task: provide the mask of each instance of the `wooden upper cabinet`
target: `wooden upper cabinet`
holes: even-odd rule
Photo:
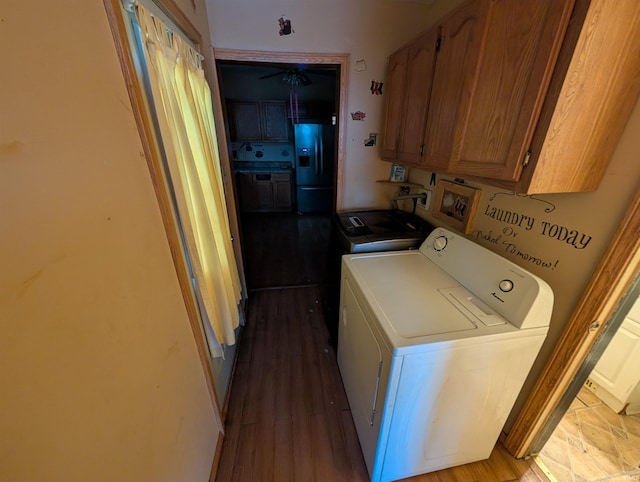
[[[406,165],[421,166],[423,150],[423,137],[434,71],[436,50],[439,29],[435,28],[425,33],[410,45],[394,53],[389,59],[386,86],[386,100],[385,119],[382,137],[381,157],[392,162],[398,162]]]
[[[262,140],[262,131],[260,111],[260,106],[259,102],[253,101],[229,101],[228,106],[230,117],[230,128],[232,140],[253,141],[258,141]]]
[[[435,118],[434,123],[439,125],[439,129],[426,130],[430,136],[435,134],[434,142],[441,144],[442,152],[437,153],[437,160],[443,159],[448,142],[451,146],[448,172],[457,175],[470,175],[497,180],[517,181],[528,158],[528,152],[573,7],[574,0],[491,0],[472,3],[445,25],[454,33],[467,22],[469,33],[461,44],[466,44],[464,64],[460,59],[460,53],[453,47],[453,58],[449,51],[448,36],[444,35],[438,65],[452,65],[457,58],[464,76],[456,75],[448,66],[449,74],[443,80],[450,79],[445,89],[455,90],[447,108],[452,108],[455,116]]]
[[[424,166],[432,170],[447,170],[450,162],[456,133],[466,120],[464,106],[468,101],[470,90],[474,84],[474,73],[477,69],[481,58],[482,34],[487,22],[486,12],[490,2],[486,0],[476,0],[467,3],[442,22],[440,34],[440,41],[433,80],[433,85],[424,135]],[[500,76],[500,72],[495,72],[496,76]]]
[[[433,28],[391,56],[389,66],[386,115],[382,144],[382,158],[405,165],[473,180],[523,193],[582,192],[596,190],[640,92],[640,34],[640,1],[631,0],[470,0],[444,18]],[[432,54],[430,38],[439,32],[439,48]]]
[[[285,102],[273,101],[264,101],[262,103],[263,139],[271,141],[289,141],[289,121],[287,113],[287,105]]]
[[[433,97],[431,94],[437,48],[439,36],[439,29],[432,29],[412,43],[408,51],[404,94],[403,115],[400,132],[398,136],[397,161],[401,163],[419,165],[423,164],[423,138],[429,103]]]
[[[255,101],[227,100],[228,108],[231,139],[235,141],[262,141],[287,142],[290,138],[290,132],[287,108],[287,102],[281,101]]]
[[[405,82],[408,52],[409,48],[404,48],[391,55],[388,62],[387,73],[385,84],[386,91],[385,96],[385,110],[381,144],[381,158],[392,162],[396,160],[398,141],[400,132],[404,99]]]
[[[637,0],[576,0],[576,5],[560,55],[559,61],[543,109],[541,119],[533,137],[531,159],[515,189],[530,193],[591,191],[597,189],[632,111],[637,104],[640,88],[640,5]]]

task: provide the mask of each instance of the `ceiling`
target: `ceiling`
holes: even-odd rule
[[[284,78],[287,72],[292,69],[302,69],[310,82],[296,86],[297,95],[301,101],[305,100],[334,101],[336,94],[336,81],[339,75],[337,65],[303,64],[245,63],[229,61],[217,61],[219,68],[223,96],[230,98],[258,98],[273,100],[290,99],[290,86]]]

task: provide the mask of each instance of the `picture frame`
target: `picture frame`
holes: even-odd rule
[[[403,166],[397,164],[393,164],[391,169],[390,178],[390,182],[406,182],[408,177],[408,169]]]
[[[461,184],[445,180],[439,180],[436,189],[435,198],[432,210],[432,215],[436,218],[442,221],[461,232],[467,235],[471,230],[471,224],[476,212],[481,192],[481,190]]]

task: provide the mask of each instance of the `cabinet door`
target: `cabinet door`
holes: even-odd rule
[[[236,175],[238,194],[241,211],[245,212],[257,209],[257,196],[254,187],[253,174],[239,172]]]
[[[292,206],[292,199],[291,192],[292,190],[290,182],[274,182],[274,207],[278,209],[290,209]]]
[[[274,185],[274,207],[278,209],[290,209],[292,206],[292,193],[291,174],[287,173],[273,173],[272,178]]]
[[[271,174],[255,174],[255,180],[254,184],[257,201],[257,207],[259,210],[268,209],[272,209],[274,206],[274,198],[273,183],[271,179]]]
[[[409,48],[404,48],[391,55],[388,62],[387,73],[385,84],[386,91],[385,96],[385,110],[381,143],[381,157],[386,160],[392,162],[396,160],[398,143],[400,133],[405,85],[406,67]]]
[[[289,139],[289,122],[287,114],[287,106],[286,102],[269,102],[262,102],[263,134],[263,140],[268,141],[274,141],[287,142]]]
[[[440,171],[446,170],[451,158],[455,133],[458,126],[464,124],[464,105],[474,83],[474,76],[480,55],[484,17],[489,4],[489,0],[476,0],[468,3],[445,20],[441,27],[440,47],[437,57],[424,138],[424,147],[423,162],[425,166]]]
[[[423,152],[423,139],[433,80],[439,29],[432,29],[411,44],[408,53],[405,84],[403,88],[405,97],[402,111],[403,115],[399,138],[397,153],[397,159],[401,164],[418,165],[422,164]]]
[[[229,104],[231,123],[230,122],[231,138],[238,141],[258,141],[262,139],[262,133],[260,111],[260,105],[258,102],[244,101],[234,101]]]
[[[465,73],[458,98],[457,118],[445,136],[451,148],[450,172],[462,175],[466,174],[508,181],[519,180],[525,155],[529,148],[572,9],[574,0],[540,0],[535,2],[524,0],[492,0],[488,2],[474,2],[482,6],[482,47],[478,50],[479,35],[473,34],[469,46],[470,62],[464,66]],[[441,53],[450,59],[445,41]]]

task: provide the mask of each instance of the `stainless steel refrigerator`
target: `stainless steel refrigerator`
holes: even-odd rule
[[[297,211],[301,213],[314,212],[331,212],[333,208],[335,145],[335,126],[320,124],[296,124],[294,132],[294,140],[295,144]]]

